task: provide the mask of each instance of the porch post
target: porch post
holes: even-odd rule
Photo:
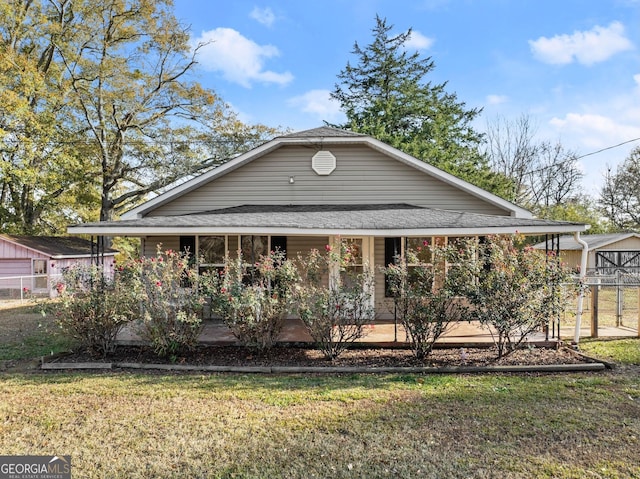
[[[577,346],[579,342],[584,296],[584,282],[586,275],[588,252],[588,245],[584,240],[580,238],[580,232],[574,232],[574,240],[582,246],[580,273],[580,288],[578,298],[576,317],[576,324],[574,334],[574,344]]]

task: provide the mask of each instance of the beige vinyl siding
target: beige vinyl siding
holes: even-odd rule
[[[304,256],[310,252],[313,249],[324,251],[326,245],[329,244],[329,237],[293,236],[289,236],[287,239],[287,257],[290,259],[295,259],[299,255]]]
[[[640,250],[640,238],[631,237],[620,241],[618,241],[602,247],[599,247],[598,250],[607,250],[630,251],[635,251]]]
[[[179,215],[241,205],[262,204],[373,204],[406,203],[420,206],[505,216],[508,212],[419,171],[403,163],[364,146],[332,146],[329,150],[337,157],[337,167],[331,175],[319,176],[311,169],[311,158],[318,150],[311,145],[307,148],[298,146],[285,146],[263,157],[257,159],[154,210],[150,215]],[[294,183],[290,185],[290,177],[293,177]]]
[[[173,250],[178,251],[180,247],[180,238],[173,236],[157,236],[153,237],[144,237],[142,244],[142,256],[147,257],[155,256],[157,252],[157,246],[161,243],[162,250],[165,251],[170,249]]]
[[[579,270],[581,262],[581,251],[577,250],[566,250],[560,252],[560,258],[562,262],[566,263],[567,267],[575,271]],[[588,262],[591,263],[594,261],[595,256],[590,252]],[[595,263],[593,266],[588,263],[588,268],[595,267]]]

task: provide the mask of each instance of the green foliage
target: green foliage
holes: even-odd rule
[[[603,217],[591,198],[580,196],[563,203],[552,206],[535,208],[533,212],[539,218],[590,224],[589,234],[598,234],[609,233],[616,229],[614,226],[607,218]]]
[[[396,263],[389,265],[383,270],[389,281],[389,289],[394,298],[395,311],[409,338],[413,352],[417,358],[422,359],[429,355],[434,344],[447,329],[452,321],[457,321],[465,317],[466,306],[459,294],[472,279],[467,268],[470,251],[461,244],[448,246],[436,244],[430,244],[426,242],[416,250],[406,251],[404,257],[396,259]]]
[[[477,245],[474,254],[477,260],[468,263],[469,271],[477,280],[467,283],[466,295],[471,306],[470,314],[491,332],[500,358],[516,349],[530,333],[541,329],[548,325],[550,320],[561,312],[575,293],[569,270],[552,252],[547,255],[530,247],[519,248],[514,243],[518,240],[511,236],[490,236],[483,242]],[[473,243],[469,242],[466,249],[473,249]]]
[[[27,1],[0,0],[0,189],[0,221],[3,231],[26,234],[63,232],[68,224],[100,219],[106,220],[143,200],[148,193],[158,191],[183,177],[207,170],[263,142],[278,132],[263,125],[245,125],[221,98],[194,80],[198,47],[192,49],[188,28],[175,18],[171,0],[44,0]]]
[[[66,87],[61,74],[61,65],[55,60],[55,46],[68,32],[68,17],[62,13],[57,14],[40,2],[17,2],[4,0],[0,2],[0,104],[2,108],[0,120],[0,225],[3,231],[26,234],[59,233],[63,231],[67,223],[78,219],[78,214],[84,214],[89,196],[78,194],[77,184],[84,180],[86,171],[72,144],[68,143],[64,92]]]
[[[198,277],[195,267],[190,266],[188,255],[170,250],[163,252],[159,244],[156,256],[143,258],[123,267],[123,272],[129,271],[134,285],[134,296],[138,301],[142,321],[139,329],[141,337],[147,341],[159,356],[168,357],[194,349],[202,329],[202,313],[205,301],[201,288],[202,278]]]
[[[357,267],[352,266],[355,258],[360,256],[359,252],[352,250],[358,246],[341,242],[338,248],[327,246],[324,254],[315,249],[305,256],[300,255],[297,262],[300,269],[302,278],[300,286],[296,291],[296,297],[299,315],[317,346],[328,360],[334,360],[352,343],[366,334],[365,326],[375,318],[375,310],[372,300],[374,277],[368,266],[360,273]]]
[[[446,83],[434,84],[426,79],[436,66],[431,58],[421,58],[418,52],[409,53],[405,45],[411,36],[412,30],[394,36],[390,34],[394,25],[388,25],[386,19],[376,18],[376,25],[373,30],[374,41],[362,49],[356,41],[353,52],[359,62],[355,65],[348,63],[338,76],[340,83],[336,84],[331,96],[338,101],[347,117],[347,123],[339,126],[370,135],[413,156],[477,185],[499,193],[507,188],[508,181],[502,176],[492,172],[485,158],[478,153],[478,147],[482,141],[482,137],[471,125],[480,113],[479,109],[470,109],[453,94],[446,91]]]
[[[256,263],[252,265],[245,263],[242,253],[238,251],[237,257],[228,261],[222,273],[212,275],[212,282],[209,290],[212,300],[212,311],[220,315],[235,336],[243,345],[263,351],[274,346],[282,330],[286,316],[293,301],[295,285],[298,279],[298,272],[292,261],[285,259],[284,251],[276,251],[260,257]]]
[[[117,274],[112,278],[106,277],[101,267],[77,264],[64,271],[62,280],[56,287],[60,300],[47,305],[46,311],[52,311],[55,315],[64,335],[76,341],[91,352],[103,356],[114,352],[116,337],[123,327],[136,318],[138,314],[138,304],[132,290],[132,277],[128,274]]]

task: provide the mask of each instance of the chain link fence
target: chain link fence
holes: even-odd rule
[[[62,275],[30,275],[26,276],[22,276],[0,277],[0,299],[5,300],[25,300],[32,297],[54,297],[57,293],[56,286],[62,279]]]

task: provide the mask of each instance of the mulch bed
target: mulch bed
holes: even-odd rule
[[[161,359],[148,348],[137,346],[118,346],[116,352],[104,358],[97,358],[80,351],[59,356],[53,361],[62,362],[90,362],[100,361],[118,363],[173,364],[219,366],[259,366],[272,367],[276,366],[315,367],[329,366],[360,367],[444,367],[471,366],[581,364],[590,361],[567,349],[529,348],[518,350],[498,360],[495,348],[437,348],[424,360],[417,360],[409,349],[391,349],[387,348],[371,349],[354,348],[344,351],[338,358],[331,361],[326,360],[319,350],[296,347],[277,347],[262,353],[250,349],[237,346],[200,346],[192,353]]]

